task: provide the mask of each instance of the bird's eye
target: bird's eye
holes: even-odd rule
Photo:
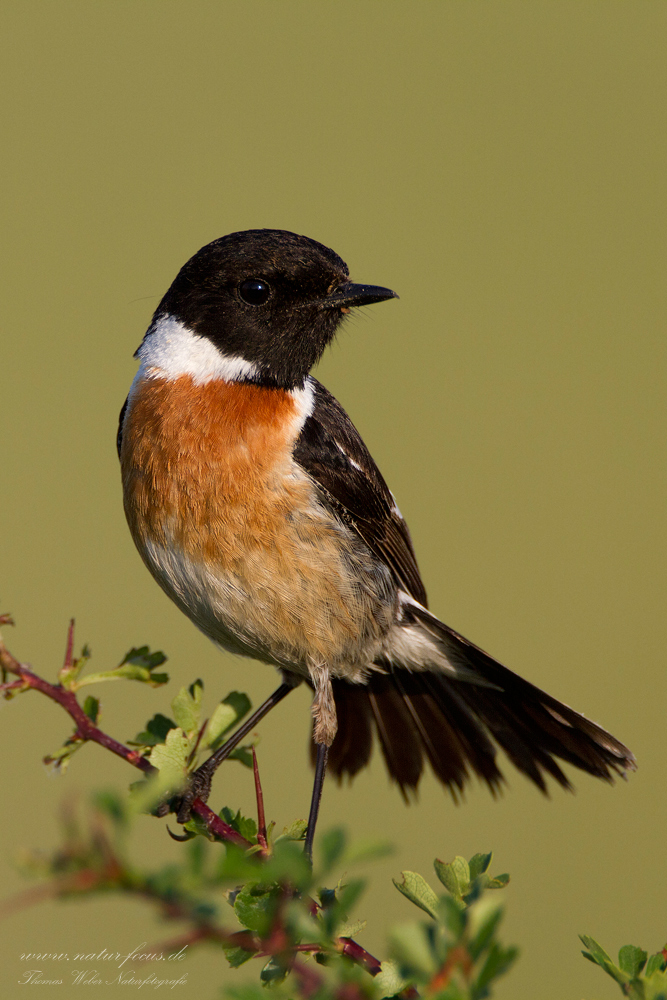
[[[271,289],[268,283],[260,279],[247,279],[240,284],[239,291],[242,299],[247,303],[253,305],[262,305],[267,301],[271,294]]]

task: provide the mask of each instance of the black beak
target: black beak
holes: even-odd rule
[[[324,299],[320,300],[320,308],[328,308],[355,307],[399,297],[395,292],[385,287],[348,282],[339,286]]]

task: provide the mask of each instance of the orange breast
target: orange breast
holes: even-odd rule
[[[177,543],[187,552],[217,561],[235,556],[228,548],[241,526],[244,542],[257,542],[275,532],[276,518],[284,517],[288,496],[280,500],[294,439],[300,430],[296,402],[288,392],[243,384],[214,381],[197,386],[188,375],[173,381],[157,378],[143,380],[132,395],[125,418],[121,458],[127,516],[137,544],[149,538],[160,544]]]
[[[293,462],[292,451],[303,422],[298,400],[286,391],[220,381],[197,385],[187,375],[176,380],[144,379],[132,390],[124,422],[121,456],[126,514],[137,547],[160,585],[208,636],[227,648],[306,672],[308,662],[328,663],[333,672],[366,670],[378,652],[380,640],[393,620],[395,597],[393,586],[358,536],[319,506],[312,480]]]

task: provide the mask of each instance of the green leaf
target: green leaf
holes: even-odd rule
[[[437,859],[434,862],[434,868],[439,879],[445,887],[457,900],[462,902],[464,894],[470,889],[470,870],[467,861],[458,855],[452,862],[447,864]]]
[[[185,733],[190,734],[197,733],[199,729],[203,686],[202,681],[198,680],[187,688],[183,686],[172,701],[171,705],[176,723]]]
[[[74,659],[69,667],[64,666],[59,670],[58,678],[61,685],[69,690],[76,690],[76,680],[88,661],[91,657],[91,652],[88,645],[84,645],[82,649],[80,657]]]
[[[196,813],[192,813],[190,819],[185,823],[183,828],[186,833],[190,833],[193,836],[202,836],[208,840],[215,841],[217,837],[209,831],[205,820]]]
[[[333,867],[342,855],[345,849],[347,837],[343,827],[335,827],[325,832],[319,839],[318,845],[321,862],[322,874],[328,873]]]
[[[245,885],[236,896],[234,903],[234,909],[237,917],[243,926],[263,937],[269,934],[283,891],[277,886],[267,887],[263,885]]]
[[[153,812],[157,805],[183,788],[187,778],[187,763],[193,744],[193,739],[189,739],[179,727],[168,731],[165,743],[156,745],[151,751],[147,758],[152,765],[157,768],[159,773],[143,781],[135,782],[131,787],[131,796],[130,803],[134,812]]]
[[[168,732],[172,729],[177,728],[175,721],[159,713],[152,717],[146,725],[146,729],[138,734],[133,741],[128,741],[129,745],[150,746],[154,746],[160,743],[164,743]]]
[[[69,689],[74,691],[84,686],[105,681],[114,681],[124,679],[136,680],[156,687],[166,683],[168,679],[168,674],[156,674],[151,671],[166,661],[166,656],[160,652],[151,653],[148,646],[138,648],[134,648],[128,652],[119,666],[109,671],[105,671],[89,675],[80,680],[72,681],[68,684]]]
[[[323,945],[330,944],[329,938],[323,928],[322,921],[309,912],[304,905],[305,901],[303,898],[295,897],[286,902],[281,911],[281,916],[288,934],[293,941],[304,940],[314,942],[322,942]]]
[[[364,879],[354,879],[344,883],[340,883],[336,890],[336,897],[340,910],[340,919],[347,919],[348,914],[364,891],[366,883]]]
[[[240,947],[231,947],[223,945],[225,956],[231,968],[237,968],[239,967],[255,956],[255,952],[247,951]]]
[[[224,702],[220,702],[214,710],[208,722],[200,746],[205,749],[215,745],[234,723],[236,720],[236,714],[233,708]]]
[[[412,902],[419,907],[433,918],[438,920],[438,897],[422,876],[417,873],[405,870],[402,874],[402,882],[392,879],[393,883],[398,890]]]
[[[172,775],[180,783],[183,779],[192,746],[192,739],[187,737],[181,728],[177,727],[168,731],[164,744],[157,744],[151,751],[148,757],[149,762],[162,773]]]
[[[286,977],[289,970],[284,963],[273,956],[265,965],[260,972],[260,979],[263,984],[268,987],[274,986],[283,981]]]
[[[619,966],[622,971],[626,973],[632,978],[637,978],[645,965],[648,957],[647,953],[637,946],[629,945],[625,945],[619,951]]]
[[[458,938],[462,934],[467,922],[468,916],[465,906],[459,901],[448,895],[443,895],[439,900],[438,906],[439,920],[449,931],[454,938]]]
[[[252,880],[258,880],[260,876],[260,864],[256,856],[248,855],[244,849],[234,844],[226,843],[223,850],[218,853],[215,874],[217,881],[235,885]]]
[[[640,981],[644,989],[643,1000],[667,1000],[667,974],[664,970],[654,969],[650,976],[645,974]]]
[[[331,938],[340,936],[344,933],[342,926],[348,924],[350,912],[365,889],[365,880],[357,879],[344,883],[340,881],[335,890],[320,888],[319,893],[321,908],[319,915],[319,921],[325,936]]]
[[[397,926],[392,929],[389,934],[389,942],[392,955],[398,962],[401,974],[406,975],[415,972],[431,977],[437,972],[438,964],[432,948],[430,939],[424,924],[411,923]]]
[[[163,686],[169,682],[169,675],[166,673],[156,673],[152,672],[151,675],[150,686],[155,687]]]
[[[166,662],[168,658],[162,651],[156,651],[151,653],[149,647],[146,645],[139,648],[132,648],[125,656],[121,662],[120,667],[126,664],[130,664],[146,668],[151,671]]]
[[[380,1000],[392,997],[401,992],[410,984],[400,973],[397,963],[390,960],[381,963],[381,970],[377,975],[374,980],[375,985],[379,988],[379,994]]]
[[[591,937],[580,934],[580,939],[589,952],[582,952],[585,958],[603,968],[615,981],[621,985],[625,985],[630,979],[627,973],[618,968],[601,946]]]
[[[252,706],[250,700],[246,694],[232,690],[216,707],[207,725],[202,741],[202,747],[215,750],[223,743],[225,734],[246,715]]]
[[[70,760],[74,753],[83,747],[87,741],[75,737],[71,737],[53,754],[46,755],[43,759],[43,763],[53,771],[60,774],[64,774],[68,767]]]
[[[272,856],[261,864],[262,879],[283,883],[290,883],[299,892],[309,891],[312,885],[313,879],[310,863],[304,854],[302,844],[283,838],[275,843]]]
[[[485,888],[492,889],[497,889],[505,887],[510,882],[510,876],[506,872],[490,879],[486,884]]]
[[[251,769],[253,768],[253,759],[251,751],[248,746],[238,746],[229,755],[227,759],[230,760],[237,760],[244,766]]]
[[[284,839],[292,841],[300,841],[305,839],[308,825],[307,820],[297,820],[289,827],[284,827],[282,834],[276,838],[276,843],[281,840]]]
[[[465,893],[469,889],[471,879],[469,865],[465,858],[460,856],[456,856],[451,864],[456,874],[457,879],[461,888],[462,893]]]
[[[199,879],[203,875],[206,858],[207,843],[202,839],[198,837],[187,846],[187,862],[189,871],[195,878]]]
[[[100,705],[99,700],[89,695],[84,701],[83,710],[93,724],[96,724],[98,719]]]
[[[477,960],[490,942],[502,918],[503,908],[496,898],[484,898],[475,903],[469,910],[469,939],[468,950],[473,962]]]
[[[359,920],[343,924],[337,928],[337,937],[344,937],[353,938],[366,928],[368,922],[365,920]]]
[[[486,873],[490,865],[492,858],[492,853],[483,854],[479,853],[471,857],[469,864],[469,871],[470,879],[473,880],[482,874]]]
[[[580,939],[590,953],[587,957],[591,959],[594,963],[599,964],[604,967],[605,964],[609,963],[613,964],[611,958],[597,942],[592,937],[584,935],[579,935]]]
[[[459,883],[455,873],[451,864],[445,863],[435,858],[434,866],[438,879],[452,895],[457,896],[461,895]]]
[[[647,963],[645,971],[645,975],[648,979],[655,971],[661,971],[665,969],[666,963],[663,953],[661,951],[650,956]]]
[[[232,810],[224,806],[219,815],[221,819],[244,837],[251,842],[256,842],[257,834],[257,825],[254,819],[243,816],[239,809],[235,815]]]
[[[124,679],[139,681],[153,687],[157,687],[168,682],[168,674],[154,674],[145,667],[129,664],[107,671],[87,675],[72,685],[71,690],[77,690],[88,685],[109,681],[115,681]]]
[[[491,982],[507,971],[518,957],[518,949],[514,947],[504,948],[495,942],[491,947],[487,958],[478,976],[475,984],[477,995],[484,996]]]
[[[245,692],[232,691],[223,699],[223,703],[232,707],[236,714],[236,722],[240,721],[249,712],[252,706],[251,700]]]

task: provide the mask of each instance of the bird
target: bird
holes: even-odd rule
[[[398,298],[390,288],[351,282],[347,265],[334,251],[312,239],[285,230],[257,229],[232,233],[210,242],[187,260],[158,305],[136,355],[140,364],[120,415],[118,437],[125,514],[135,545],[154,579],[191,621],[220,648],[276,667],[282,683],[222,749],[199,769],[178,813],[182,822],[195,795],[206,798],[215,766],[259,720],[301,682],[312,688],[312,752],[316,770],[305,845],[310,854],[325,773],[352,778],[368,763],[377,739],[388,771],[407,800],[415,793],[427,761],[438,780],[458,798],[474,774],[496,794],[505,780],[496,759],[498,749],[544,793],[548,775],[566,789],[572,786],[559,761],[609,781],[635,768],[635,757],[621,742],[593,722],[517,675],[431,613],[409,531],[394,497],[344,407],[311,373],[352,309]]]

